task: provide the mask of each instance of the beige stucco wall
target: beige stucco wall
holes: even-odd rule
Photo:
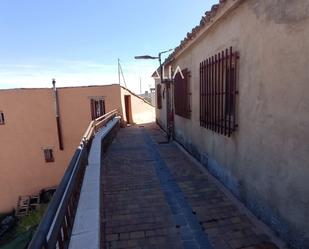
[[[57,185],[59,182],[74,152],[78,145],[85,130],[91,121],[90,100],[91,97],[104,97],[105,101],[106,112],[116,109],[118,109],[121,116],[124,112],[123,106],[123,94],[131,94],[133,118],[140,122],[140,115],[149,112],[154,114],[154,108],[117,85],[107,85],[105,86],[76,87],[58,88],[60,116],[63,139],[64,151],[59,151],[53,95],[52,89],[22,89],[0,90],[0,111],[3,111],[5,116],[5,125],[0,125],[0,212],[10,211],[17,203],[18,196],[36,194],[43,188]],[[42,148],[49,147],[53,149],[55,162],[49,163],[45,162]]]
[[[174,69],[178,64],[182,68],[187,68],[191,71],[192,105],[192,117],[190,121],[175,115],[175,125],[176,139],[182,143],[194,154],[223,182],[262,219],[269,224],[287,241],[296,248],[309,248],[309,128],[309,72],[308,68],[309,58],[309,4],[308,0],[288,1],[245,0],[236,8],[216,23],[201,37],[180,55],[173,63]],[[237,105],[239,130],[229,139],[199,126],[199,62],[231,46],[240,53],[238,80],[238,88],[239,92]],[[164,109],[157,111],[157,117],[161,122],[166,123]],[[227,8],[238,1],[228,1]]]
[[[130,95],[131,97],[131,103],[132,115],[133,123],[139,124],[143,124],[153,122],[155,121],[155,107],[138,96],[136,95],[124,88],[121,88],[121,99],[123,114],[123,118],[126,122],[125,107],[125,95]]]

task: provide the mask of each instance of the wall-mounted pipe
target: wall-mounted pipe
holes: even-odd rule
[[[53,92],[54,100],[55,110],[56,118],[57,130],[59,146],[59,149],[62,150],[64,149],[63,146],[62,130],[61,127],[60,118],[59,109],[58,94],[56,86],[56,82],[54,78],[52,81],[53,87]]]

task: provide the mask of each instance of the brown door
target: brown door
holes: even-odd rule
[[[132,116],[131,103],[131,97],[130,95],[126,95],[124,96],[125,100],[125,109],[126,119],[128,124],[132,124],[133,122]]]

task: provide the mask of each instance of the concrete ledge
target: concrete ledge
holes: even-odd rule
[[[78,205],[69,247],[71,249],[100,249],[100,190],[101,158],[101,149],[102,141],[119,121],[121,117],[116,117],[97,133],[93,140],[88,158],[88,165],[85,172]]]

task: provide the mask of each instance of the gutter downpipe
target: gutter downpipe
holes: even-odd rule
[[[56,119],[57,129],[58,139],[59,145],[59,149],[61,150],[65,149],[63,148],[63,144],[62,131],[60,121],[59,107],[58,94],[56,86],[56,81],[54,78],[52,81],[53,87],[53,91],[54,103]]]

